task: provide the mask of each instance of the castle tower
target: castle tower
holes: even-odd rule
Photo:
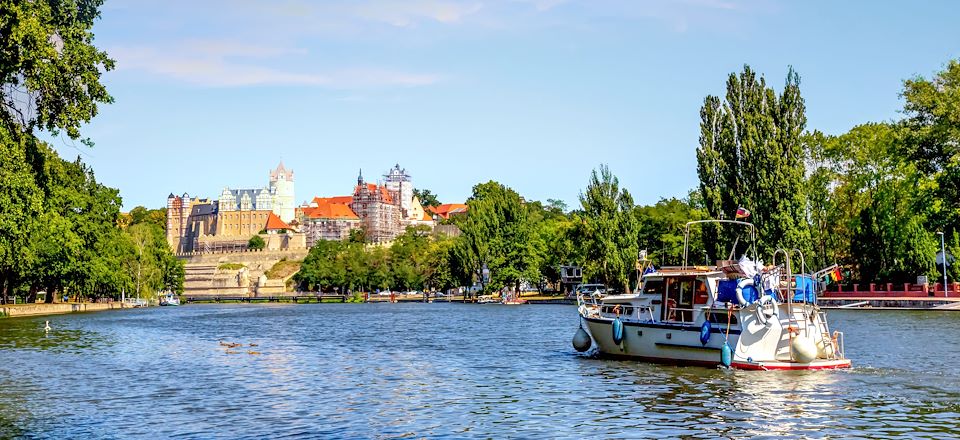
[[[167,199],[167,227],[166,229],[167,241],[174,253],[189,252],[191,248],[185,240],[187,226],[192,204],[192,200],[189,195],[185,193],[181,196],[175,196],[171,193]]]
[[[277,168],[270,172],[269,191],[272,197],[272,212],[285,222],[292,222],[295,218],[295,203],[294,174],[292,170],[287,170],[281,161]]]
[[[404,218],[409,217],[412,208],[413,188],[411,177],[405,170],[400,168],[399,164],[397,164],[385,174],[385,186],[389,192],[394,196],[394,204],[399,206],[401,214]]]

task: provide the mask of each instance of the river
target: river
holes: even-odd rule
[[[0,438],[444,438],[732,437],[944,438],[960,434],[960,314],[947,312],[829,311],[832,328],[846,332],[846,352],[855,364],[851,370],[802,372],[754,372],[667,366],[582,356],[569,344],[576,327],[576,308],[562,305],[509,306],[436,303],[430,304],[196,305],[0,320]],[[230,351],[220,340],[246,344]],[[52,331],[43,332],[44,321],[49,319]]]

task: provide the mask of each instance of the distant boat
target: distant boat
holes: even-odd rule
[[[137,308],[147,307],[148,304],[146,300],[138,298],[127,298],[123,301],[126,307]]]
[[[171,292],[169,292],[160,296],[159,301],[159,306],[180,306],[180,300],[178,296]]]
[[[477,298],[477,304],[494,304],[498,302],[498,301],[494,299],[492,295],[482,295]]]
[[[526,304],[527,301],[520,297],[520,295],[511,291],[507,291],[502,294],[502,299],[501,304],[508,305],[517,305]]]

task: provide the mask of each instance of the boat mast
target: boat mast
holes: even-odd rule
[[[713,219],[709,220],[690,221],[685,224],[684,246],[683,259],[683,265],[685,268],[688,264],[689,242],[690,225],[709,223],[719,223],[734,224],[748,227],[750,232],[751,247],[747,249],[753,248],[754,260],[758,259],[757,258],[756,233],[754,224],[736,220],[717,220]],[[736,245],[734,245],[734,253]]]

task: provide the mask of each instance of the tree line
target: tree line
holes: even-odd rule
[[[948,255],[960,253],[960,62],[952,60],[930,78],[916,77],[905,80],[900,95],[904,102],[900,120],[865,122],[837,136],[806,128],[804,101],[800,93],[799,76],[791,69],[779,95],[748,67],[728,77],[725,97],[707,96],[701,109],[701,138],[697,152],[699,188],[705,212],[709,217],[732,219],[738,206],[753,212],[751,219],[759,228],[761,255],[769,256],[775,248],[801,249],[809,266],[822,267],[837,262],[854,282],[916,282],[917,275],[926,275],[935,280],[939,278],[935,258],[940,247],[937,232],[944,232]],[[712,258],[722,254],[718,243],[731,239],[730,232],[713,231],[705,236]],[[960,276],[960,268],[950,265],[951,279]]]
[[[183,267],[166,246],[160,214],[140,208],[122,217],[119,190],[98,183],[91,168],[80,160],[66,161],[41,137],[65,137],[92,147],[92,141],[81,136],[80,128],[97,114],[98,105],[113,102],[100,80],[101,73],[113,69],[113,60],[93,45],[92,25],[99,16],[101,1],[67,2],[47,0],[27,2],[6,2],[0,5],[0,28],[4,29],[0,44],[0,161],[0,284],[4,303],[15,294],[31,301],[44,291],[48,302],[63,294],[80,297],[118,297],[122,291],[148,294],[160,289],[182,290]]]
[[[517,289],[525,282],[542,291],[560,289],[560,265],[582,265],[589,278],[606,283],[612,287],[629,291],[637,282],[636,258],[641,245],[650,248],[650,257],[660,262],[679,264],[682,257],[683,224],[689,219],[702,217],[690,200],[666,199],[652,206],[635,206],[630,194],[605,165],[591,174],[585,191],[580,198],[582,208],[570,211],[562,201],[548,199],[545,203],[525,200],[513,189],[494,181],[476,185],[467,201],[468,212],[444,221],[457,226],[460,234],[453,237],[433,234],[425,227],[410,228],[387,247],[364,244],[364,233],[358,229],[347,241],[318,241],[311,250],[294,279],[306,290],[395,290],[422,289],[443,290],[463,286],[477,286],[481,291],[490,292],[506,288]]]

